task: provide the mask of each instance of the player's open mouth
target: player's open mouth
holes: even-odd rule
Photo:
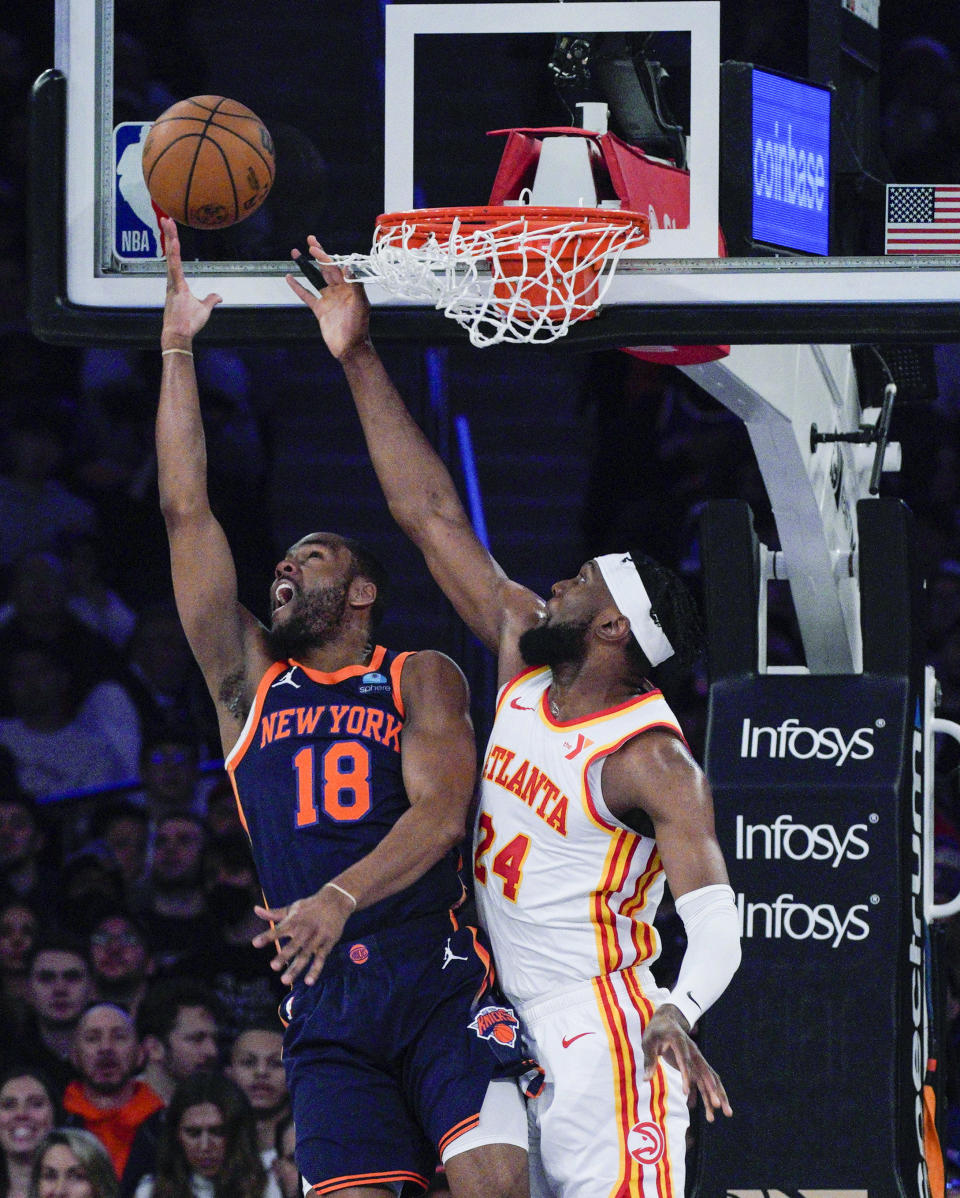
[[[289,603],[293,598],[295,594],[295,589],[291,583],[287,582],[282,582],[276,586],[274,594],[274,612],[278,611]]]

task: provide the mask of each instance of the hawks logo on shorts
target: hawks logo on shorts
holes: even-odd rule
[[[495,1041],[500,1044],[511,1047],[517,1043],[518,1019],[511,1010],[502,1006],[489,1006],[481,1009],[469,1025],[481,1039]]]
[[[664,1154],[666,1145],[663,1130],[657,1125],[651,1122],[643,1122],[634,1125],[628,1136],[627,1144],[628,1150],[634,1158],[641,1164],[653,1164],[659,1161]]]

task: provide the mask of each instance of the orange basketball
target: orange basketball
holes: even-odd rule
[[[219,229],[234,224],[252,215],[268,196],[275,174],[274,146],[269,131],[252,111],[236,101],[224,97],[203,95],[180,101],[161,114],[151,128],[144,145],[142,158],[144,179],[155,203],[178,223],[201,229]]]

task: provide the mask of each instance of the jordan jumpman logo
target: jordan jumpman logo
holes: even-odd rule
[[[448,938],[446,942],[444,953],[444,960],[441,968],[445,969],[447,965],[456,960],[467,961],[468,957],[459,956],[454,953],[453,952],[450,946],[450,938]]]

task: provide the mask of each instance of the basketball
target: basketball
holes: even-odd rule
[[[239,102],[220,96],[201,95],[180,101],[163,112],[154,123],[144,143],[142,159],[144,180],[155,204],[178,223],[200,229],[219,229],[238,223],[255,213],[269,194],[275,175],[274,147],[270,133],[257,115]]]

